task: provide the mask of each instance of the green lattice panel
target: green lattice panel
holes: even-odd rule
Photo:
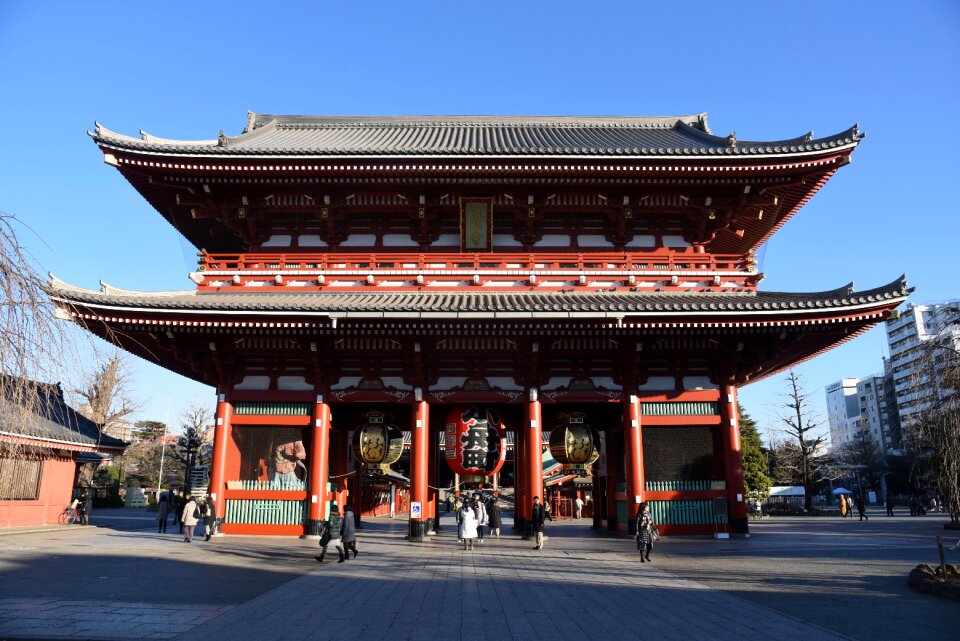
[[[661,491],[707,491],[712,489],[711,485],[713,481],[705,480],[695,480],[693,481],[647,481],[645,484],[645,489],[652,492]]]
[[[719,405],[717,402],[705,401],[687,401],[683,402],[662,402],[642,403],[642,415],[649,416],[711,416],[719,414]]]
[[[242,401],[234,403],[233,414],[238,415],[279,416],[308,416],[311,412],[311,404],[306,402],[262,402]]]
[[[287,500],[227,499],[225,522],[241,524],[282,525],[302,525],[306,519],[306,508],[307,502],[303,500]]]
[[[716,523],[724,524],[728,521],[726,516],[713,517],[713,500],[681,500],[677,501],[649,501],[651,516],[655,523],[667,525],[712,525]]]

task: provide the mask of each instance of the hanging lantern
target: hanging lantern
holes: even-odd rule
[[[457,406],[448,413],[444,438],[444,449],[448,464],[452,471],[463,476],[491,476],[497,473],[503,465],[506,457],[506,442],[504,429],[499,416],[494,410],[475,407]]]
[[[550,452],[554,459],[563,464],[565,473],[586,476],[590,467],[599,457],[599,435],[591,426],[584,423],[585,415],[581,412],[572,412],[568,414],[561,414],[557,417],[564,423],[552,429],[549,440]]]
[[[397,427],[384,423],[385,414],[374,411],[366,415],[367,422],[354,431],[352,445],[355,458],[362,463],[366,474],[381,475],[389,472],[389,466],[397,461],[403,453],[403,434]]]

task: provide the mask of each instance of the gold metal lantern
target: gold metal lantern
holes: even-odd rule
[[[354,431],[352,445],[355,458],[363,464],[365,473],[373,475],[381,475],[389,472],[389,466],[399,460],[403,452],[403,434],[398,428],[385,422],[385,415],[380,412],[371,412],[366,415],[367,422]]]
[[[587,475],[589,467],[599,458],[599,448],[600,442],[598,433],[589,425],[585,423],[585,416],[581,411],[558,415],[562,423],[551,431],[549,441],[551,455],[555,460],[564,465],[564,471],[570,474]]]

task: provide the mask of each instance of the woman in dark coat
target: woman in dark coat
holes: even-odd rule
[[[338,562],[342,562],[349,559],[350,552],[352,549],[354,560],[358,555],[358,551],[356,542],[355,521],[354,514],[350,506],[346,506],[344,511],[342,524],[340,532],[340,543],[337,547],[338,552],[341,556]]]
[[[208,496],[201,511],[202,512],[205,535],[205,541],[209,541],[215,532],[217,516],[216,517],[215,507],[209,496]]]
[[[167,493],[161,493],[161,494],[158,500],[158,533],[166,533],[168,519],[171,507],[170,502],[170,498]]]
[[[653,546],[655,525],[650,515],[649,505],[644,502],[639,504],[637,520],[637,549],[641,551],[641,562],[650,561],[650,553]]]
[[[500,507],[498,497],[494,497],[491,502],[488,511],[488,520],[490,532],[496,539],[499,539],[500,531],[502,524],[501,507]]]
[[[315,558],[319,562],[323,562],[328,547],[332,541],[340,553],[340,534],[343,524],[343,519],[340,514],[338,505],[334,503],[331,507],[329,519],[323,523],[323,529],[319,543],[321,550],[321,554]],[[343,555],[341,552],[340,557],[343,561]]]

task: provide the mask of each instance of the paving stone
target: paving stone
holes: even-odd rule
[[[316,564],[312,557],[316,550],[291,541],[256,540],[241,545],[244,562],[262,572],[272,572],[272,554],[292,565],[300,553],[303,574],[236,604],[127,602],[115,600],[0,598],[0,632],[4,637],[147,638],[173,638],[194,641],[200,636],[231,641],[291,640],[340,641],[375,639],[427,641],[530,641],[543,638],[553,641],[617,641],[643,636],[663,641],[696,639],[751,641],[837,641],[842,636],[664,569],[668,557],[661,557],[652,565],[640,565],[627,540],[592,538],[588,530],[576,536],[563,535],[560,524],[543,551],[533,553],[530,543],[511,536],[464,553],[455,542],[452,527],[422,545],[403,542],[398,528],[376,523],[359,531],[363,553],[350,562]],[[188,551],[205,572],[217,573],[217,564],[226,560],[213,545]],[[870,591],[869,581],[853,579],[842,589]],[[217,542],[225,555],[233,542],[229,539]],[[170,581],[170,591],[181,591],[178,585]],[[168,545],[162,540],[148,545]],[[690,544],[678,541],[677,549]]]

